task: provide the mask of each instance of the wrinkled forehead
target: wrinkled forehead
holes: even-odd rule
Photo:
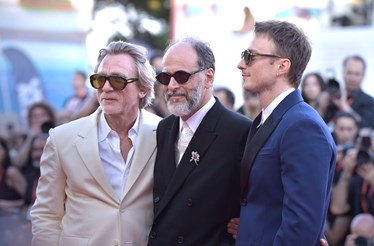
[[[198,56],[195,50],[190,44],[186,43],[179,43],[172,45],[166,52],[163,58],[163,63],[162,61],[163,69],[163,70],[167,69],[171,67],[175,68],[175,67],[188,69],[191,68],[195,68],[197,65]]]

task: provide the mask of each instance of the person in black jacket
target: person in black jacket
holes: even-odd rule
[[[353,114],[360,123],[360,128],[369,127],[374,129],[374,101],[373,97],[369,95],[362,90],[362,83],[364,79],[366,68],[366,62],[361,56],[357,55],[353,55],[345,58],[343,62],[343,77],[345,88],[341,92],[339,96],[334,95],[330,95],[332,103],[328,108],[325,117],[324,116],[326,122],[329,122],[334,119],[335,116],[338,111],[345,111]]]
[[[240,201],[240,178],[239,174],[241,161],[251,121],[245,117],[224,107],[213,95],[213,85],[215,70],[215,59],[212,51],[208,45],[202,41],[192,38],[186,38],[170,45],[163,58],[163,68],[156,78],[163,86],[168,109],[173,115],[167,117],[161,121],[157,129],[157,153],[154,174],[154,220],[149,237],[148,246],[171,245],[202,245],[207,246],[234,245],[235,241],[227,231],[227,225],[231,218],[239,217]],[[180,150],[179,138],[187,128],[193,135],[185,150]]]

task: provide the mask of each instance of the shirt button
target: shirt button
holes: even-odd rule
[[[159,196],[155,196],[157,197],[154,197],[154,203],[158,203],[160,201],[160,197]]]
[[[188,207],[192,207],[193,203],[192,199],[188,199],[186,202],[186,204]]]
[[[150,233],[150,238],[153,239],[155,239],[157,235],[157,233],[153,231]]]
[[[185,239],[181,236],[178,236],[177,241],[178,244],[183,244],[184,240]]]
[[[247,205],[248,203],[247,199],[245,197],[243,200],[242,198],[241,205],[242,207],[243,205],[243,207]]]
[[[120,243],[116,240],[114,240],[112,244],[114,246],[118,246],[119,244]]]

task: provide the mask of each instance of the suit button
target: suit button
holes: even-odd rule
[[[155,239],[157,235],[157,233],[153,231],[150,233],[150,238],[153,239]]]
[[[243,200],[242,198],[241,205],[242,207],[243,205],[243,207],[247,205],[248,203],[247,199],[245,197]]]
[[[183,244],[184,240],[185,239],[181,236],[178,236],[177,241],[178,244]]]
[[[155,196],[157,197],[154,197],[154,203],[158,203],[160,201],[160,197],[159,196]]]
[[[188,199],[186,202],[186,204],[188,207],[192,207],[193,203],[192,199]]]

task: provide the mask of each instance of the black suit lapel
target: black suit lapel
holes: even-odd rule
[[[246,193],[246,189],[248,182],[249,174],[254,160],[258,152],[262,147],[270,136],[277,126],[281,119],[281,118],[274,120],[272,113],[262,126],[258,130],[257,127],[259,123],[258,117],[261,120],[261,113],[251,126],[250,135],[247,140],[246,144],[243,158],[241,164],[240,181],[241,191],[241,195],[242,199]]]
[[[164,183],[164,187],[167,187],[175,172],[176,168],[176,157],[175,146],[175,142],[178,137],[179,131],[179,117],[175,117],[173,121],[171,126],[166,133],[167,137],[166,136],[165,141],[164,148],[170,150],[166,153],[167,157],[162,159],[168,161],[163,161],[162,165],[162,175],[163,177],[162,182]]]
[[[255,134],[258,130],[259,129],[258,127],[261,121],[262,115],[262,113],[260,113],[255,119],[252,124],[250,129],[249,136],[247,140],[247,144],[251,138],[252,139]]]
[[[207,153],[209,147],[213,142],[217,135],[215,131],[217,120],[222,111],[222,105],[217,102],[206,115],[196,131],[193,136],[180,162],[173,175],[172,175],[162,198],[159,205],[159,209],[156,211],[155,218],[156,219],[160,213],[164,210],[168,203],[172,200],[174,196],[185,182],[188,177],[192,171],[199,167],[199,165],[205,165],[209,163],[204,163],[204,157]],[[191,160],[192,152],[198,152],[200,160],[197,165]],[[173,147],[174,150],[174,144]]]

